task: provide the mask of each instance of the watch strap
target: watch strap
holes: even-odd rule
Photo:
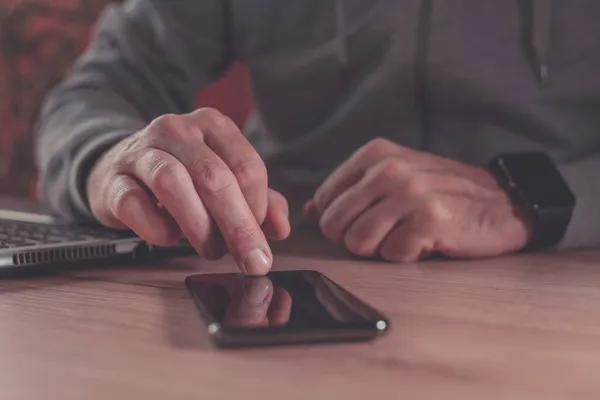
[[[572,216],[572,209],[555,209],[550,211],[541,210],[532,214],[533,224],[533,234],[529,243],[525,246],[525,250],[541,250],[551,248],[557,245],[562,239],[567,229]]]
[[[496,177],[499,183],[508,193],[514,203],[528,213],[533,223],[533,233],[530,241],[523,250],[540,250],[553,247],[558,244],[566,232],[572,216],[575,200],[569,188],[548,156],[542,153],[522,153],[496,156],[489,165],[489,169]],[[552,166],[545,169],[546,175],[539,178],[552,183],[554,189],[564,194],[566,198],[572,199],[566,204],[547,204],[544,208],[528,197],[526,183],[519,180],[519,171],[515,170],[515,165],[524,165],[523,160]]]

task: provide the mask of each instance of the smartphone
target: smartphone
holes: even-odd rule
[[[263,276],[247,276],[235,273],[225,274],[198,274],[187,277],[185,283],[194,300],[200,315],[206,325],[208,334],[214,344],[219,347],[242,347],[344,341],[357,341],[374,339],[389,330],[389,322],[384,316],[333,281],[317,271],[298,271],[275,271]]]

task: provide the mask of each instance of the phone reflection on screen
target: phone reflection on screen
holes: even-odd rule
[[[344,323],[368,321],[372,316],[369,309],[339,286],[324,276],[313,271],[280,271],[271,273],[266,276],[255,277],[238,274],[194,275],[195,294],[213,320],[218,322],[224,327],[255,328],[282,327],[297,329],[332,327]]]

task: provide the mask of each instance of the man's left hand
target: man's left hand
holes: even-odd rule
[[[494,256],[518,251],[527,244],[531,236],[531,222],[525,212],[514,205],[506,192],[500,187],[492,174],[484,168],[462,164],[453,160],[411,150],[385,139],[375,139],[362,147],[329,176],[305,207],[305,216],[318,220],[324,235],[330,239],[344,244],[351,253],[366,257],[380,256],[389,261],[415,261],[426,255],[437,253],[452,257],[471,258]]]

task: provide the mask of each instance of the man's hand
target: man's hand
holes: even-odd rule
[[[492,256],[517,251],[526,245],[531,235],[531,224],[527,216],[514,206],[505,191],[500,188],[492,174],[483,168],[461,164],[455,161],[411,150],[384,139],[376,139],[361,148],[329,176],[305,208],[307,218],[317,219],[325,236],[346,246],[350,252],[364,257],[380,256],[389,261],[414,261],[431,253],[439,253],[452,257],[470,258]]]
[[[231,251],[242,271],[248,274],[265,274],[272,266],[272,254],[265,235],[275,239],[284,239],[289,233],[288,206],[284,196],[268,189],[266,168],[261,158],[231,120],[214,109],[201,109],[186,115],[165,115],[155,120],[145,129],[120,142],[103,155],[93,168],[87,181],[86,190],[92,212],[106,226],[118,229],[129,228],[152,244],[165,246],[177,243],[184,234],[200,255],[213,259],[222,256],[227,248]]]

